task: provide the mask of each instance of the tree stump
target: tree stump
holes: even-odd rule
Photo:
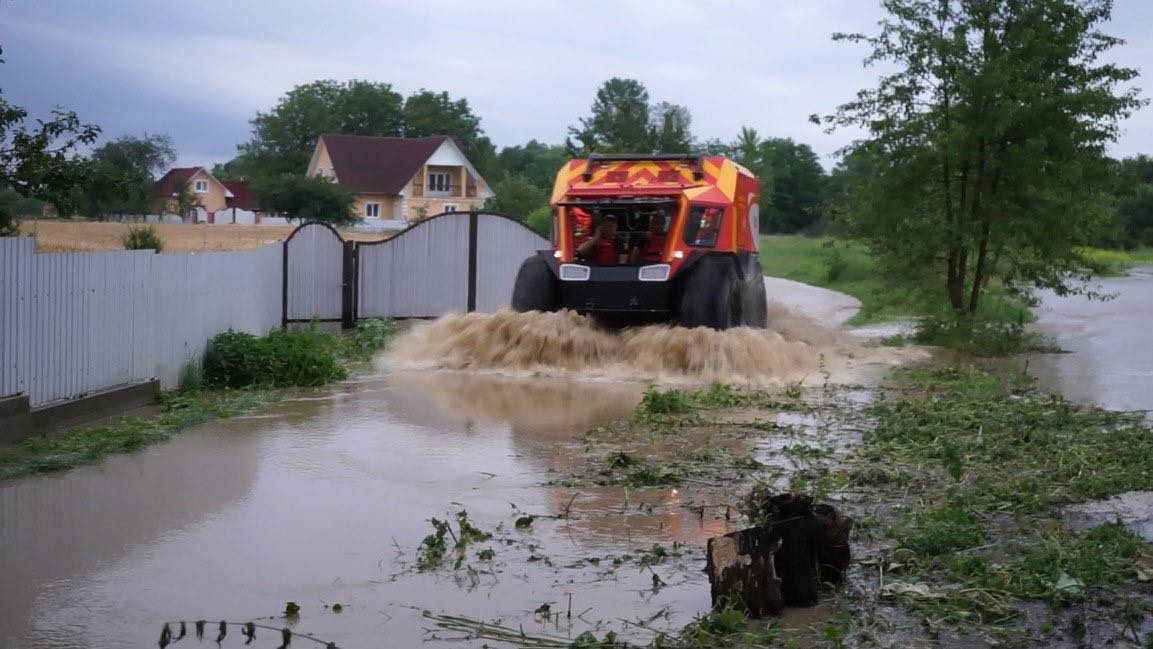
[[[714,606],[723,606],[726,601],[739,597],[753,618],[779,612],[785,605],[812,606],[817,603],[819,583],[841,583],[851,559],[848,537],[852,521],[827,504],[814,504],[810,496],[790,494],[767,495],[755,489],[749,500],[751,517],[760,525],[709,539],[707,546],[707,567]]]

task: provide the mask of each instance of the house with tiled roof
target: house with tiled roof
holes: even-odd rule
[[[186,185],[187,189],[195,198],[195,206],[186,214],[178,214],[186,222],[231,223],[259,223],[260,217],[249,183],[242,180],[219,180],[204,167],[184,167],[171,169],[154,184],[152,191],[156,212],[175,214],[178,209],[175,196],[181,184]]]
[[[412,222],[426,216],[448,211],[462,211],[479,208],[484,201],[494,195],[489,185],[467,158],[458,144],[449,136],[437,136],[409,138],[324,134],[318,140],[306,172],[308,177],[325,176],[355,194],[354,213],[362,218]]]

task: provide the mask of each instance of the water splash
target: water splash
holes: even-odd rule
[[[777,384],[833,374],[842,378],[851,360],[874,355],[859,340],[778,305],[770,306],[769,329],[735,328],[724,331],[655,325],[611,331],[601,328],[590,318],[571,311],[519,313],[505,308],[495,313],[450,314],[430,323],[417,325],[396,340],[386,360],[393,368],[485,371],[513,375],[539,375],[655,381],[669,383],[702,383]]]

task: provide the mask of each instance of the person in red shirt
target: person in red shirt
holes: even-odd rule
[[[573,221],[573,239],[575,244],[578,248],[586,242],[590,238],[592,229],[591,225],[592,219],[591,215],[587,212],[578,207],[570,208],[569,213]]]
[[[584,258],[601,265],[613,265],[621,263],[622,253],[617,238],[617,218],[611,214],[603,216],[600,223],[590,238],[577,248],[577,252]]]
[[[630,258],[632,263],[645,262],[658,262],[662,261],[666,241],[665,222],[664,212],[658,211],[651,214],[649,218],[649,230],[640,244],[633,249]]]

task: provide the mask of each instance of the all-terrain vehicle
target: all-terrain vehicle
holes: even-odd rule
[[[586,160],[571,160],[558,172],[550,202],[553,210],[552,247],[526,259],[518,270],[511,303],[517,311],[571,309],[611,325],[669,321],[686,327],[703,326],[721,329],[737,326],[766,327],[767,314],[766,294],[757,250],[758,180],[744,167],[726,158],[689,155],[593,155]]]

